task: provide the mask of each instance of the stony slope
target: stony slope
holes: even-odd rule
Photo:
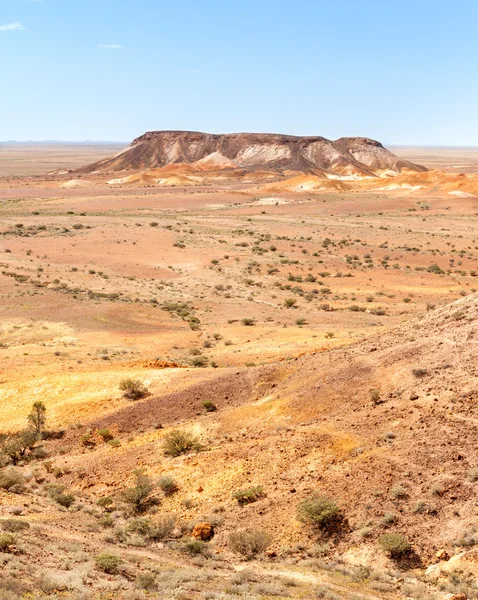
[[[360,562],[384,561],[376,540],[384,531],[400,532],[409,538],[416,552],[415,563],[426,567],[439,549],[445,548],[449,556],[478,541],[475,530],[478,511],[475,498],[478,482],[471,477],[478,467],[478,407],[477,336],[478,298],[476,294],[353,346],[315,354],[267,367],[239,371],[226,369],[181,392],[152,397],[85,425],[92,432],[105,427],[117,433],[123,447],[113,452],[99,445],[97,451],[85,451],[79,441],[83,431],[70,432],[60,444],[70,455],[61,460],[72,474],[63,481],[100,495],[121,489],[135,467],[145,468],[153,477],[174,472],[182,490],[163,507],[191,520],[211,510],[210,506],[221,505],[225,525],[218,529],[216,543],[226,545],[227,533],[246,523],[272,532],[277,546],[314,541],[315,536],[298,524],[295,518],[296,503],[315,491],[336,499],[346,515],[351,530],[335,542],[337,550],[359,557]],[[161,458],[163,433],[178,423],[199,435],[204,445],[203,452],[172,460]],[[246,508],[238,507],[230,494],[253,485],[263,485],[264,499]],[[212,400],[218,408],[218,413],[200,414],[203,400]],[[187,497],[195,502],[194,510],[186,509],[182,503]],[[80,482],[73,473],[87,468]],[[166,426],[164,430],[154,429],[157,422]]]
[[[158,168],[173,163],[184,163],[193,164],[199,168],[231,168],[235,167],[251,169],[266,168],[283,168],[297,170],[325,172],[338,175],[374,176],[385,171],[400,172],[407,170],[423,172],[426,168],[401,159],[390,152],[379,142],[366,138],[344,138],[334,141],[318,136],[314,137],[302,137],[274,134],[244,133],[219,135],[198,132],[176,131],[156,131],[146,133],[133,141],[131,145],[118,154],[92,164],[81,170],[86,173]]]

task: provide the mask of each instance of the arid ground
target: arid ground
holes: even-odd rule
[[[156,185],[143,178],[127,185],[99,175],[50,174],[79,168],[124,146],[1,145],[0,153],[0,431],[11,436],[23,428],[34,401],[45,403],[49,436],[43,443],[44,453],[13,467],[20,476],[19,489],[0,490],[1,518],[17,531],[1,558],[0,588],[9,600],[31,593],[143,598],[145,588],[160,598],[410,598],[478,597],[478,452],[478,387],[476,322],[478,307],[478,195],[447,184],[379,189],[368,182],[342,189],[292,191],[280,181],[216,176],[192,185]],[[478,173],[478,149],[394,148],[396,155],[450,173]],[[317,493],[335,501],[342,523],[332,534],[296,520],[297,505]],[[132,518],[124,507],[123,489],[132,486],[137,468],[160,485],[151,492],[161,503],[149,512]],[[230,534],[246,528],[272,535],[266,554],[248,562],[231,548]],[[164,456],[164,438],[177,428],[201,444],[176,457]],[[385,552],[379,541],[387,532],[403,536],[412,546],[399,560]],[[141,380],[149,394],[133,402],[118,387],[126,377]],[[175,529],[156,541],[147,530],[166,516],[175,518]],[[191,531],[199,521],[215,526],[211,541],[192,543]],[[105,551],[122,561],[108,574],[97,559]],[[250,492],[246,502],[232,496],[241,489]],[[58,495],[73,495],[71,504],[58,502]],[[164,477],[173,480],[177,489],[167,490]]]

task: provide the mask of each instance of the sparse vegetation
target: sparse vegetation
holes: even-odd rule
[[[262,486],[254,486],[243,490],[241,490],[233,493],[233,498],[237,500],[240,505],[244,505],[252,503],[262,498],[264,494]]]
[[[307,498],[300,502],[297,508],[297,519],[301,522],[320,529],[324,531],[331,531],[337,528],[343,519],[343,515],[335,502],[323,496],[315,495]]]
[[[401,534],[397,533],[386,533],[381,535],[379,539],[379,543],[383,550],[388,553],[390,557],[394,559],[398,559],[409,553],[411,550],[411,546],[409,542],[406,537]]]
[[[137,379],[129,378],[124,378],[120,383],[119,387],[122,392],[124,397],[131,400],[137,400],[142,398],[148,395],[148,389],[141,380]]]
[[[121,499],[129,506],[133,513],[138,514],[142,514],[158,503],[157,499],[153,495],[155,486],[149,477],[142,471],[139,470],[134,473],[135,477],[135,481],[133,486],[126,489],[121,493]]]
[[[163,450],[165,455],[175,457],[193,450],[200,450],[200,445],[196,437],[186,430],[175,429],[165,434],[163,441]]]
[[[265,552],[272,542],[272,536],[268,533],[262,530],[244,529],[244,530],[233,532],[229,535],[228,542],[229,546],[233,552],[249,560]]]
[[[118,573],[123,561],[120,557],[110,553],[105,552],[95,557],[95,564],[98,570],[108,574],[114,575]]]

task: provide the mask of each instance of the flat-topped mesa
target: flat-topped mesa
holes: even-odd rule
[[[286,169],[313,172],[319,171],[339,176],[377,176],[383,172],[398,173],[408,170],[417,172],[426,171],[425,167],[401,159],[386,149],[380,142],[363,137],[347,138],[332,141],[320,136],[303,137],[279,134],[249,133],[215,134],[186,131],[151,131],[135,139],[130,146],[115,155],[85,167],[81,171],[87,173],[159,168],[172,163],[184,163],[194,165],[200,161],[200,165],[220,168],[263,169]]]

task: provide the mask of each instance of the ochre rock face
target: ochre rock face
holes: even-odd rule
[[[198,522],[195,526],[192,532],[192,536],[196,539],[206,541],[213,537],[214,533],[213,527],[210,523],[206,522]]]
[[[87,166],[81,171],[86,173],[116,171],[135,169],[152,169],[175,163],[185,163],[199,166],[207,165],[225,168],[260,169],[271,169],[276,168],[330,173],[340,175],[374,176],[386,170],[398,173],[407,170],[422,172],[428,169],[401,159],[386,149],[380,142],[362,137],[344,138],[334,141],[319,136],[311,137],[300,137],[287,135],[254,133],[215,134],[181,131],[155,131],[146,133],[133,141],[131,145],[116,155]]]

